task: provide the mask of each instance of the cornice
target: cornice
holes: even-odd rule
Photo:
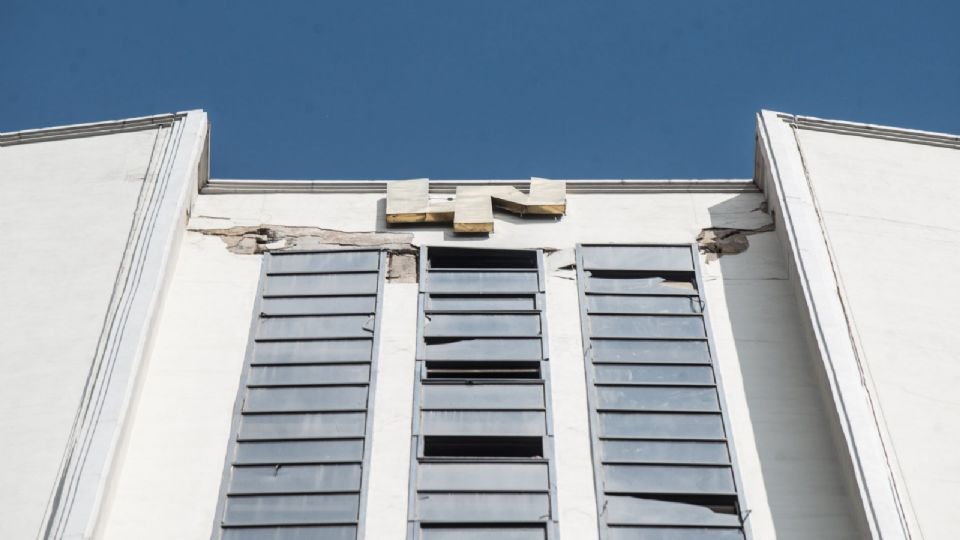
[[[181,119],[185,118],[188,112],[179,112],[126,119],[25,130],[10,132],[0,132],[0,147],[56,140],[104,135],[116,133],[142,130],[162,126],[166,127]]]
[[[576,194],[591,193],[595,194],[608,193],[618,194],[641,193],[729,193],[758,192],[757,185],[750,179],[708,179],[700,180],[678,179],[616,179],[604,180],[558,179],[566,182],[567,193]],[[201,194],[279,193],[386,193],[387,180],[256,180],[234,179],[210,179],[201,189]],[[430,194],[454,194],[457,186],[505,186],[526,189],[530,180],[436,180],[430,179]]]
[[[814,117],[775,112],[776,116],[788,125],[801,129],[857,136],[956,149],[960,149],[960,136],[951,134],[862,123],[825,119]]]

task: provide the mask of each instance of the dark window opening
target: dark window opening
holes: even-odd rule
[[[430,248],[428,252],[428,261],[430,269],[457,268],[512,268],[537,269],[537,251],[471,249],[449,248]]]
[[[485,458],[540,458],[544,456],[542,437],[498,437],[456,436],[425,436],[423,446],[424,457]]]
[[[523,379],[541,379],[540,362],[449,362],[427,361],[426,366],[426,378],[431,380],[442,379]]]

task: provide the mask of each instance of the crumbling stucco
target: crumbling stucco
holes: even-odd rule
[[[386,277],[388,281],[398,283],[418,283],[418,253],[415,248],[410,252],[390,251],[388,257],[388,271]]]
[[[774,231],[774,221],[769,212],[767,202],[763,201],[759,206],[747,213],[739,212],[716,212],[711,215],[712,227],[702,229],[696,238],[701,252],[707,254],[707,261],[715,260],[724,255],[732,255],[742,253],[749,248],[748,235]]]
[[[230,252],[238,254],[259,254],[270,251],[322,249],[329,249],[339,247],[374,247],[392,250],[412,250],[413,233],[371,232],[350,232],[314,227],[302,227],[264,224],[256,226],[238,226],[222,229],[189,229],[202,234],[220,237]]]
[[[413,233],[371,232],[350,232],[314,227],[303,227],[276,225],[260,225],[258,226],[237,226],[221,229],[190,229],[190,231],[206,235],[219,237],[231,253],[246,255],[277,251],[330,249],[347,247],[384,249],[388,251],[388,262],[387,281],[402,283],[417,283],[417,249],[412,243]]]
[[[749,248],[748,235],[771,231],[773,230],[773,224],[756,229],[718,228],[706,228],[701,230],[697,237],[697,241],[700,251],[707,254],[708,260],[714,260],[722,256],[742,253]]]

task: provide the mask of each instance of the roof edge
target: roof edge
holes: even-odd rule
[[[86,137],[138,130],[167,125],[184,118],[190,113],[201,113],[202,109],[193,110],[122,119],[48,127],[7,132],[0,132],[0,147],[21,144],[54,140]]]
[[[752,179],[555,179],[565,181],[568,193],[671,193],[713,192],[727,193],[756,192],[760,190]],[[282,193],[385,193],[388,180],[377,179],[365,180],[268,180],[246,179],[211,179],[202,187],[201,194]],[[453,194],[459,185],[504,186],[526,189],[529,185],[530,179],[464,180],[430,179],[430,194]]]
[[[810,116],[799,115],[767,110],[762,110],[760,115],[774,115],[789,125],[802,129],[868,137],[903,142],[933,146],[960,149],[960,135],[874,124],[828,119]]]

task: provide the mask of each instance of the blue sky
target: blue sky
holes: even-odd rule
[[[213,124],[213,176],[223,178],[519,178],[538,176],[565,178],[744,178],[752,173],[754,113],[763,108],[810,115],[960,133],[960,3],[956,1],[649,1],[531,2],[527,1],[295,2],[68,2],[0,0],[0,130],[6,131],[200,108],[208,110]]]

